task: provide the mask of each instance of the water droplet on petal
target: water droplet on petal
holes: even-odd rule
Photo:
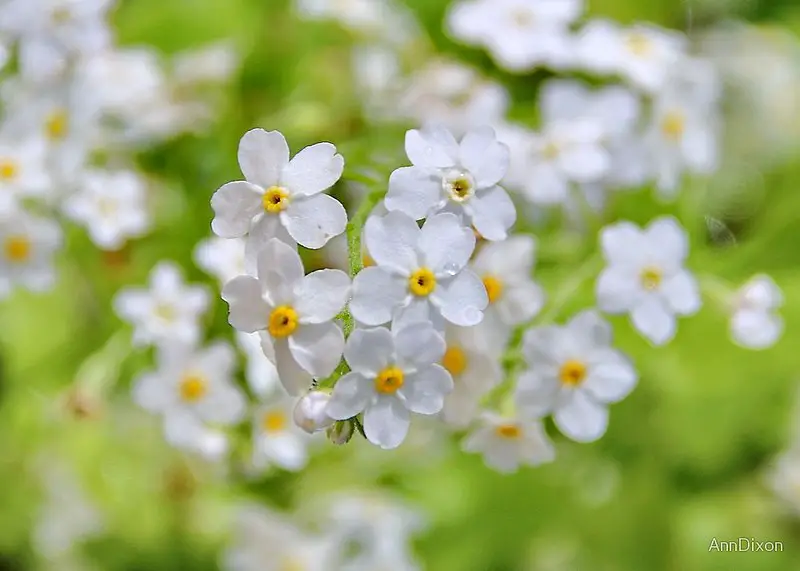
[[[446,275],[451,276],[456,275],[459,271],[459,267],[456,263],[452,262],[447,262],[443,267],[443,271]]]

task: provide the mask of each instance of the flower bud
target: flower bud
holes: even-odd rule
[[[330,399],[330,394],[322,391],[311,391],[299,399],[294,409],[293,416],[294,422],[303,430],[311,434],[322,430],[333,424],[334,420],[327,416],[325,410]]]
[[[343,445],[348,443],[352,437],[354,432],[354,422],[351,420],[345,420],[341,421],[336,421],[327,431],[327,436],[332,443],[338,446]]]

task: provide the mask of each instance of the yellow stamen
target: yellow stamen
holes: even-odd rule
[[[0,179],[5,181],[9,181],[14,179],[18,176],[19,172],[19,167],[17,162],[11,159],[0,159]]]
[[[488,299],[490,304],[495,302],[502,296],[504,285],[500,279],[490,275],[483,276],[483,283],[487,293]]]
[[[640,275],[641,286],[646,290],[651,291],[657,290],[660,286],[662,281],[662,273],[660,269],[656,267],[648,267],[643,269]]]
[[[286,209],[289,203],[289,194],[283,187],[273,186],[266,191],[262,198],[263,208],[270,213],[278,213]]]
[[[194,403],[202,399],[208,393],[208,382],[206,378],[200,375],[191,373],[186,375],[181,379],[179,387],[180,396],[182,400],[188,403]]]
[[[262,428],[265,432],[273,434],[276,433],[281,432],[286,428],[287,422],[287,416],[283,411],[277,410],[268,411],[263,415],[261,423]]]
[[[661,129],[664,137],[672,141],[676,141],[681,139],[685,131],[686,122],[685,115],[678,111],[670,111],[665,114],[661,122]]]
[[[6,259],[15,263],[21,263],[26,261],[31,257],[32,245],[28,237],[20,235],[17,236],[7,236],[4,242],[4,251]]]
[[[561,367],[559,375],[561,382],[565,385],[573,387],[580,385],[585,380],[587,373],[586,365],[582,362],[577,360],[567,360]]]
[[[514,424],[503,424],[495,427],[495,432],[499,437],[507,439],[517,439],[522,436],[522,432],[518,425]]]
[[[427,268],[421,268],[412,273],[412,274],[409,278],[409,288],[412,293],[417,296],[426,296],[433,292],[436,286],[436,279],[432,271]]]
[[[626,42],[630,52],[639,57],[647,57],[652,51],[653,45],[650,39],[645,35],[638,32],[633,32],[627,38]]]
[[[290,306],[279,306],[272,311],[269,318],[268,327],[268,331],[272,336],[277,338],[286,337],[292,334],[298,328],[298,313]]]
[[[61,140],[65,138],[69,129],[69,118],[67,112],[64,110],[56,110],[47,117],[45,124],[45,129],[47,137],[52,140]]]
[[[177,316],[177,313],[174,306],[165,303],[161,303],[156,306],[155,311],[156,316],[167,322],[171,322],[175,320]]]
[[[403,386],[404,382],[404,374],[402,370],[395,366],[391,366],[382,370],[375,379],[375,388],[379,393],[388,394],[393,394]]]
[[[458,346],[448,346],[441,362],[442,366],[454,376],[457,376],[463,373],[467,367],[467,357],[465,352]]]

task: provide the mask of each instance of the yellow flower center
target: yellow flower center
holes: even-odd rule
[[[307,567],[300,559],[293,557],[289,557],[284,559],[280,562],[280,566],[277,571],[306,571]]]
[[[9,181],[14,179],[18,176],[19,172],[19,166],[17,162],[12,159],[0,159],[0,179],[5,181]]]
[[[287,427],[287,415],[282,411],[278,410],[266,411],[261,420],[262,429],[267,433],[273,434],[275,433],[282,432]]]
[[[68,132],[69,128],[69,118],[67,112],[64,110],[58,110],[51,113],[47,118],[45,122],[45,131],[48,138],[52,140],[60,140],[64,139]]]
[[[362,255],[362,263],[363,267],[366,267],[375,266],[376,264],[374,260],[368,253],[364,252]]]
[[[473,178],[470,173],[457,169],[452,169],[444,174],[442,181],[442,185],[444,190],[450,199],[460,203],[465,202],[474,195],[475,189],[475,183]]]
[[[686,123],[685,115],[678,111],[670,111],[663,116],[661,123],[661,130],[665,138],[674,141],[679,140],[683,135],[685,131]]]
[[[499,279],[490,275],[483,276],[483,283],[486,290],[489,303],[493,303],[499,299],[502,295],[504,287],[503,282]]]
[[[179,385],[179,390],[181,398],[184,402],[190,403],[194,403],[202,399],[208,393],[208,382],[206,378],[198,374],[188,373],[182,378]]]
[[[559,145],[554,142],[547,142],[541,152],[544,159],[549,160],[553,160],[557,159],[561,152]]]
[[[583,362],[576,360],[567,360],[561,367],[559,374],[561,382],[565,385],[573,387],[580,385],[585,380],[587,372],[586,366]]]
[[[375,379],[375,388],[379,393],[388,394],[393,394],[403,386],[404,382],[404,374],[402,370],[394,366],[389,366],[381,371]]]
[[[280,338],[289,336],[298,328],[298,313],[290,306],[279,306],[272,311],[269,318],[268,327],[268,331],[273,337]]]
[[[277,213],[286,209],[289,203],[289,193],[284,188],[276,186],[268,188],[263,196],[262,201],[264,209],[270,213]]]
[[[155,315],[164,321],[171,322],[175,320],[177,316],[177,313],[174,306],[170,304],[165,303],[161,303],[156,306],[154,311]]]
[[[426,296],[433,292],[436,286],[436,279],[432,271],[427,268],[421,268],[412,273],[412,274],[409,278],[409,288],[412,293],[417,296]]]
[[[648,267],[643,269],[640,275],[641,286],[648,291],[653,291],[658,289],[662,281],[662,273],[660,269],[656,267]]]
[[[496,435],[502,438],[507,439],[517,439],[522,436],[522,432],[518,425],[514,424],[503,424],[496,427],[495,430]]]
[[[459,346],[448,346],[441,362],[442,366],[454,376],[457,376],[463,373],[466,369],[468,364],[466,354]]]
[[[535,19],[531,11],[521,8],[517,8],[512,14],[512,20],[515,25],[521,28],[525,28],[529,27],[534,23]]]
[[[4,243],[4,251],[6,259],[15,263],[21,263],[26,261],[30,258],[32,247],[31,241],[25,236],[20,235],[16,236],[7,236]]]
[[[630,52],[639,57],[647,57],[652,51],[653,45],[650,39],[645,35],[637,32],[633,32],[627,38],[626,43]]]

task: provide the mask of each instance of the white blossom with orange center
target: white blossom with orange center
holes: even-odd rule
[[[10,294],[16,286],[35,292],[45,291],[51,288],[55,280],[55,273],[53,265],[53,254],[61,247],[62,235],[60,227],[52,220],[31,216],[22,210],[11,209],[0,212],[0,299]]]
[[[469,433],[462,443],[462,449],[466,452],[481,454],[487,466],[501,473],[515,473],[521,465],[536,466],[553,461],[555,457],[555,452],[540,420],[526,420],[518,418],[504,417],[493,413],[485,412],[480,416],[480,424]]]
[[[735,343],[743,347],[759,350],[769,348],[779,340],[784,328],[784,322],[778,311],[783,304],[783,295],[780,289],[770,276],[764,274],[760,274],[753,277],[741,287],[732,300],[732,313],[730,323],[730,334]]]
[[[159,345],[172,342],[182,342],[190,345],[197,342],[200,337],[200,317],[207,309],[211,298],[206,286],[185,285],[180,268],[173,263],[164,261],[156,265],[151,272],[149,286],[145,288],[128,287],[119,292],[114,300],[115,309],[118,315],[134,326],[134,343],[140,346],[151,344]]]
[[[226,443],[219,443],[219,435],[211,427],[235,424],[244,416],[246,403],[244,396],[231,380],[237,358],[232,348],[225,343],[219,342],[200,349],[191,349],[185,345],[172,343],[163,346],[158,353],[158,362],[156,371],[143,374],[134,381],[133,398],[136,403],[149,412],[162,415],[166,439],[174,446],[210,455],[215,455],[227,449]]]
[[[599,439],[606,431],[608,423],[608,404],[620,401],[632,391],[637,381],[637,373],[628,359],[611,345],[612,337],[610,325],[594,311],[584,311],[572,318],[566,325],[545,327],[528,330],[523,339],[523,353],[528,369],[520,375],[515,393],[515,400],[521,417],[534,419],[552,414],[556,425],[563,434],[578,442],[589,442]]]
[[[485,127],[470,130],[459,143],[448,130],[441,126],[433,126],[420,130],[411,130],[406,133],[405,149],[412,166],[399,168],[391,174],[385,204],[388,211],[400,211],[418,220],[429,216],[445,208],[461,216],[488,240],[503,240],[516,220],[516,210],[508,194],[499,184],[508,169],[509,148],[498,140],[493,128]]]
[[[629,222],[621,222],[605,227],[601,232],[602,249],[607,265],[599,277],[595,288],[599,309],[613,314],[628,313],[634,326],[648,339],[657,346],[666,343],[674,337],[676,330],[676,315],[687,316],[697,312],[702,304],[695,277],[683,267],[688,254],[688,238],[685,231],[673,217],[663,217],[653,220],[644,230]]]
[[[365,268],[356,275],[353,284],[353,298],[350,303],[350,311],[358,322],[371,326],[384,324],[402,315],[413,321],[421,319],[433,320],[438,329],[443,328],[444,321],[463,326],[471,326],[480,322],[488,301],[485,289],[479,277],[466,267],[475,246],[475,235],[452,213],[440,213],[429,217],[420,230],[414,219],[398,210],[382,216],[370,217],[365,226],[365,240],[368,251],[376,265]]]
[[[265,403],[258,406],[253,414],[253,449],[252,460],[253,466],[259,470],[263,470],[271,466],[276,466],[289,471],[298,471],[303,469],[308,461],[308,447],[310,436],[295,424],[293,417],[293,408],[295,404],[295,400],[284,395],[276,396],[267,399]]]
[[[395,448],[403,442],[409,429],[411,413],[431,415],[442,411],[445,396],[453,389],[453,377],[440,363],[445,353],[444,339],[435,330],[429,321],[418,321],[394,325],[391,331],[384,328],[356,329],[348,339],[344,354],[351,371],[338,380],[327,408],[327,414],[338,421],[348,419],[362,412],[365,434],[370,442],[385,449]]]
[[[275,237],[292,244],[296,243],[311,249],[321,248],[332,238],[342,233],[347,222],[347,216],[343,206],[337,200],[323,192],[338,181],[343,172],[344,160],[331,143],[320,143],[304,148],[290,160],[288,143],[280,132],[254,129],[245,134],[240,141],[238,156],[240,167],[246,180],[227,183],[216,191],[211,201],[215,216],[212,222],[212,230],[222,238],[235,238],[253,234],[259,242]]]
[[[223,287],[222,297],[229,305],[229,322],[237,330],[248,333],[261,332],[262,348],[267,356],[275,363],[280,380],[290,394],[299,395],[311,386],[312,377],[323,378],[333,372],[341,357],[344,346],[344,337],[341,329],[333,320],[346,304],[350,291],[350,278],[340,270],[319,270],[306,275],[300,257],[292,247],[274,238],[264,245],[256,260],[256,276],[247,275],[237,276]]]

